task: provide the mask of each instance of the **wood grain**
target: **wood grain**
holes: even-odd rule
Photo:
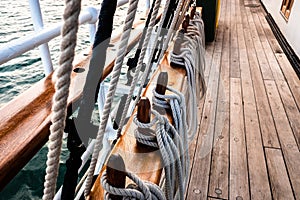
[[[50,123],[51,103],[54,92],[54,84],[52,81],[52,73],[47,77],[40,81],[16,98],[5,105],[0,110],[0,151],[2,152],[0,155],[0,189],[2,189],[16,174],[37,152],[46,142],[48,139]],[[80,97],[85,82],[85,78],[88,70],[90,56],[86,56],[79,62],[74,64],[74,68],[84,68],[83,72],[80,73],[72,72],[71,79],[70,94],[68,100],[68,106],[72,102],[76,101]],[[138,39],[141,35],[142,31],[141,21],[140,20],[135,23],[136,30],[134,30],[129,42],[131,48],[137,43]],[[105,69],[107,69],[114,65],[114,61],[116,56],[116,52],[110,50],[115,47],[110,47],[107,52],[112,52],[106,61],[106,65]],[[114,46],[118,46],[120,36],[112,39],[112,43]],[[79,60],[77,57],[73,60]]]
[[[266,88],[272,111],[273,116],[281,145],[282,150],[284,159],[287,169],[291,183],[296,199],[300,198],[300,172],[299,168],[300,164],[300,153],[294,136],[291,128],[285,111],[278,91],[275,82],[269,80],[265,82]]]
[[[271,185],[273,198],[276,199],[280,199],[284,200],[285,199],[294,199],[294,198],[291,186],[289,182],[287,171],[285,166],[284,161],[282,154],[280,150],[274,149],[266,148],[265,153],[266,151],[266,156],[268,165],[268,169],[270,178]]]
[[[161,159],[161,155],[159,150],[153,150],[153,148],[146,148],[143,146],[139,145],[138,146],[134,136],[134,132],[137,127],[133,122],[133,117],[136,110],[129,120],[122,134],[111,153],[112,154],[120,154],[125,162],[126,170],[136,174],[140,179],[150,181],[156,184],[159,184],[163,166]],[[168,60],[168,54],[166,54],[158,68],[153,75],[142,97],[148,97],[152,105],[152,90],[155,90],[157,80],[160,72],[167,72],[169,77],[168,85],[177,90],[181,92],[184,87],[183,84],[185,79],[186,73],[185,69],[181,68],[172,68]],[[100,184],[99,180],[101,176],[101,172],[96,182],[92,189],[90,194],[89,199],[102,199],[103,190]],[[169,120],[171,117],[170,113],[167,113]],[[126,184],[127,185],[131,182],[127,180]]]

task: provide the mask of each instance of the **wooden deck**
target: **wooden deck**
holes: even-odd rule
[[[220,21],[215,42],[207,45],[207,64],[205,72],[208,87],[206,96],[201,100],[199,108],[199,129],[198,136],[191,145],[190,151],[192,156],[190,181],[186,195],[186,199],[190,200],[197,199],[235,199],[239,200],[254,199],[300,199],[300,100],[300,82],[275,38],[265,18],[266,13],[258,0],[222,0]]]

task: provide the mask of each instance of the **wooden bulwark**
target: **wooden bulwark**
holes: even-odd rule
[[[162,169],[163,168],[161,158],[160,151],[152,148],[147,148],[138,144],[134,136],[134,132],[137,127],[133,122],[133,114],[127,124],[122,135],[119,139],[111,153],[112,154],[117,155],[117,154],[121,155],[124,160],[125,164],[127,170],[134,173],[139,176],[143,180],[150,181],[158,185],[160,180]],[[155,72],[150,80],[149,84],[144,92],[143,97],[148,97],[152,106],[152,90],[155,90],[156,86],[157,80],[161,72],[167,72],[169,77],[167,85],[179,91],[182,91],[184,87],[186,75],[185,69],[181,68],[172,68],[168,60],[168,54],[166,54],[158,68]],[[97,199],[103,199],[103,190],[101,186],[100,181],[101,174],[105,168],[105,166],[96,181],[91,191],[89,198],[90,200]],[[171,113],[167,113],[167,115],[171,121]],[[127,185],[131,182],[127,182],[126,185]]]

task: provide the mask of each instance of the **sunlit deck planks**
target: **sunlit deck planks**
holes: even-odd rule
[[[215,42],[207,45],[206,52],[207,65],[205,73],[208,89],[206,96],[201,100],[199,108],[199,129],[198,136],[191,146],[190,150],[192,157],[192,169],[185,199],[300,199],[300,111],[300,82],[275,38],[265,18],[266,14],[259,0],[222,0],[221,15],[217,34]]]

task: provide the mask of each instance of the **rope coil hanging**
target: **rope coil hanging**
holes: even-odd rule
[[[135,133],[136,138],[140,143],[154,147],[158,147],[161,153],[164,166],[165,176],[165,185],[164,189],[166,198],[169,199],[173,199],[174,195],[179,195],[179,199],[183,199],[185,187],[185,184],[187,176],[185,167],[187,163],[185,159],[186,158],[183,145],[182,137],[175,128],[171,125],[166,117],[162,116],[156,111],[152,109],[152,114],[156,117],[149,123],[142,123],[137,120],[136,115],[134,118],[134,123],[140,128],[149,129],[155,125],[156,125],[155,131],[155,135],[148,137],[141,134],[137,131]],[[177,188],[179,192],[173,192],[173,188]]]
[[[138,121],[137,116],[134,116],[133,121],[140,128],[147,129],[148,135],[139,132],[137,128],[134,133],[137,141],[142,144],[157,148],[160,150],[164,166],[165,183],[163,188],[164,190],[166,199],[183,199],[189,172],[188,140],[191,140],[197,129],[196,123],[185,124],[187,118],[185,100],[183,94],[171,88],[167,87],[168,90],[172,92],[172,94],[166,95],[162,95],[153,90],[153,104],[164,109],[171,109],[174,122],[174,128],[166,118],[162,116],[156,111],[152,111],[152,113],[155,117],[148,123],[143,123]],[[196,85],[198,80],[195,78],[199,69],[204,70],[204,63],[202,58],[204,50],[201,31],[202,23],[200,16],[196,15],[195,19],[191,21],[192,25],[188,27],[188,31],[184,36],[183,47],[179,55],[173,54],[171,56],[172,61],[179,65],[186,66],[190,92],[189,95],[192,100],[193,108],[197,107],[196,100]],[[120,195],[127,199],[135,198],[148,199],[142,192],[130,191],[133,189],[126,189],[112,188],[104,181],[106,174],[104,174],[101,180],[101,182],[105,190],[109,193]],[[203,79],[201,83],[205,85],[203,75],[203,71],[198,72]],[[196,50],[200,50],[201,46],[200,56],[195,54]],[[156,126],[154,131],[149,128]],[[128,196],[130,192],[133,192],[130,197]],[[202,90],[202,96],[205,90]],[[193,114],[192,117],[197,120]],[[189,49],[197,49],[193,51]],[[172,190],[176,187],[175,191]],[[139,197],[135,195],[140,195]]]
[[[197,129],[197,116],[195,112],[193,112],[197,106],[197,102],[198,98],[202,98],[206,90],[204,75],[205,63],[205,49],[204,30],[204,26],[203,22],[199,13],[195,13],[194,19],[193,19],[188,27],[186,33],[179,32],[177,38],[181,43],[181,48],[175,52],[175,49],[171,54],[170,59],[172,63],[185,68],[187,72],[188,86],[188,91],[189,99],[192,101],[189,112],[193,116],[190,116],[190,120],[188,122],[188,140],[190,141],[193,139]]]
[[[67,113],[67,101],[69,93],[70,79],[71,74],[72,70],[72,64],[74,57],[74,52],[76,44],[77,35],[78,27],[78,17],[80,12],[81,6],[81,0],[65,0],[65,8],[63,18],[64,22],[62,30],[62,34],[61,53],[60,57],[59,62],[60,67],[55,71],[54,77],[56,78],[55,87],[55,93],[53,99],[51,120],[52,124],[50,128],[49,144],[48,145],[49,151],[47,155],[47,164],[45,180],[44,187],[44,191],[43,200],[51,200],[54,198],[58,173],[60,154],[61,153],[62,139],[63,134],[65,125],[65,121]]]
[[[126,176],[129,178],[137,185],[138,189],[126,188],[119,188],[111,186],[107,181],[107,175],[105,170],[101,178],[101,184],[105,191],[105,199],[108,200],[108,194],[119,195],[117,196],[122,196],[127,200],[131,199],[152,200],[165,200],[164,194],[162,193],[161,189],[157,185],[150,182],[145,182],[140,179],[135,175],[134,174],[129,172],[125,172]]]

